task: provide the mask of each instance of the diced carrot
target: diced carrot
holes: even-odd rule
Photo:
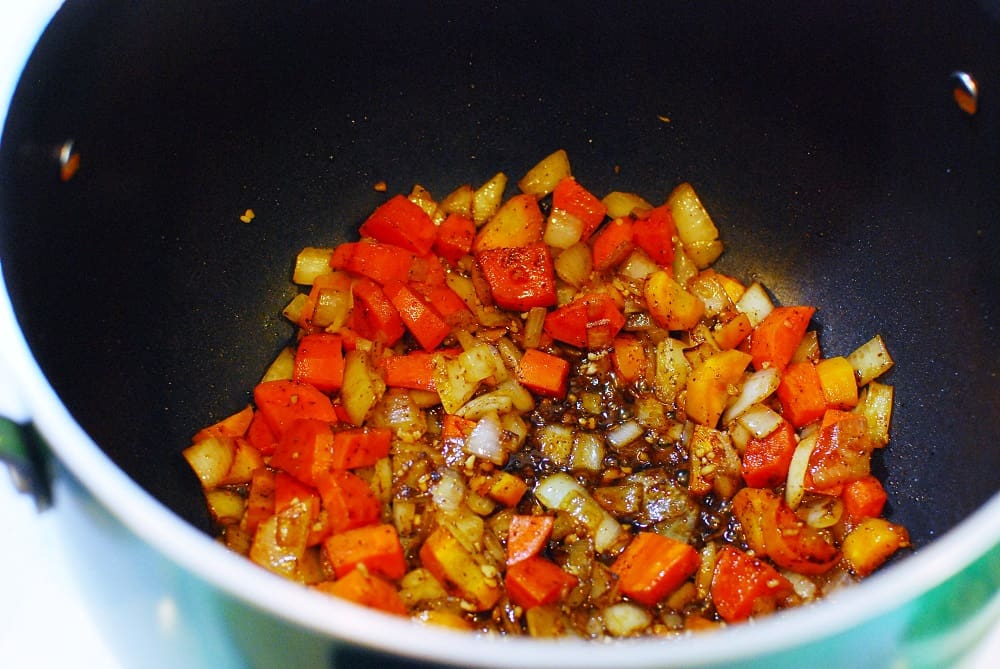
[[[547,515],[513,515],[509,525],[507,543],[507,564],[510,565],[536,555],[544,548],[552,532],[554,525],[554,517]]]
[[[633,225],[633,237],[636,245],[640,248],[661,267],[671,267],[674,259],[674,246],[673,239],[677,233],[676,228],[670,208],[665,204],[650,211],[648,217],[637,219]]]
[[[495,303],[502,308],[517,311],[525,311],[533,307],[547,307],[555,304],[556,299],[553,261],[547,246],[543,243],[537,242],[523,247],[487,249],[477,253],[476,257]]]
[[[544,323],[544,331],[554,339],[579,347],[595,350],[610,347],[625,323],[625,319],[613,298],[609,294],[593,292],[585,295],[547,314]]]
[[[437,311],[447,324],[453,328],[462,328],[467,329],[476,322],[475,317],[460,296],[447,285],[429,287],[424,294],[427,300]]]
[[[411,267],[414,261],[414,254],[410,251],[394,245],[367,240],[359,242],[342,244],[335,251],[331,259],[331,266],[335,269],[342,269],[356,275],[367,277],[379,284],[383,284],[390,280],[407,281],[410,276]]]
[[[249,405],[239,411],[197,432],[191,440],[196,443],[210,437],[240,437],[246,435],[254,417],[253,407]]]
[[[718,613],[726,621],[732,623],[745,620],[755,613],[761,613],[774,608],[776,602],[792,594],[793,590],[791,583],[768,563],[730,546],[724,546],[719,552],[710,588],[710,595]]]
[[[521,384],[538,394],[556,398],[562,398],[566,395],[568,378],[570,366],[568,361],[560,357],[545,353],[537,349],[527,349],[518,364],[516,375]]]
[[[399,536],[395,526],[390,524],[374,524],[349,530],[329,536],[323,543],[326,554],[338,578],[342,578],[359,565],[363,565],[371,573],[376,573],[391,579],[401,578],[405,574],[407,566]]]
[[[403,283],[393,281],[386,284],[382,290],[395,308],[406,327],[426,351],[432,351],[450,334],[451,328],[430,304],[426,302],[414,291]]]
[[[715,327],[712,332],[716,343],[720,349],[732,349],[736,348],[752,333],[753,329],[751,322],[748,316],[743,313],[739,313],[729,320]]]
[[[875,476],[867,475],[845,485],[842,494],[845,513],[851,518],[856,520],[868,517],[877,517],[881,515],[888,498],[887,494],[882,484]]]
[[[555,187],[552,196],[552,210],[559,209],[565,211],[580,220],[583,224],[581,240],[586,242],[603,221],[607,211],[606,207],[601,200],[580,184],[570,175],[560,180]]]
[[[277,513],[285,510],[297,501],[311,497],[315,497],[319,502],[319,495],[315,488],[305,484],[295,477],[285,471],[278,470],[274,475],[274,511]]]
[[[254,390],[254,400],[258,410],[264,417],[272,433],[277,440],[295,420],[310,418],[331,423],[337,423],[337,416],[329,397],[311,385],[291,380],[277,380],[259,383]]]
[[[423,256],[415,256],[410,267],[408,284],[424,295],[432,288],[445,286],[447,273],[438,256],[431,254]]]
[[[469,254],[476,231],[474,222],[468,218],[459,214],[451,213],[445,219],[438,228],[437,235],[433,248],[436,253],[454,265],[462,257]]]
[[[285,471],[307,485],[314,486],[317,477],[330,469],[333,452],[334,439],[329,422],[312,419],[301,419],[292,423],[281,436],[270,461],[271,466]]]
[[[783,306],[774,308],[755,329],[750,338],[750,352],[753,357],[754,367],[759,370],[767,365],[782,370],[789,364],[807,329],[811,318],[816,311],[814,307],[806,306]]]
[[[845,357],[840,356],[820,360],[815,367],[825,396],[827,405],[832,408],[843,409],[850,409],[857,405],[859,398],[857,382],[854,369],[850,362]]]
[[[254,471],[252,475],[243,519],[241,525],[241,529],[253,534],[261,522],[275,514],[275,472],[267,467],[260,467]]]
[[[375,209],[360,228],[361,235],[373,238],[385,243],[396,245],[419,255],[429,253],[437,235],[437,230],[430,216],[418,205],[402,195],[396,195]]]
[[[394,585],[381,577],[363,572],[359,570],[353,570],[342,578],[335,581],[325,581],[314,586],[321,591],[372,608],[398,615],[406,615],[407,611],[406,606]]]
[[[256,448],[262,455],[267,456],[271,455],[276,447],[277,437],[268,425],[268,422],[261,411],[256,411],[246,433],[246,438],[250,444]]]
[[[628,257],[635,247],[633,236],[633,223],[630,217],[615,218],[604,226],[590,241],[592,253],[594,269],[600,272],[614,268]]]
[[[323,501],[330,527],[334,533],[337,533],[378,522],[381,515],[381,506],[370,486],[362,479],[352,472],[344,470],[330,470],[316,480],[316,487]]]
[[[294,380],[310,384],[322,391],[328,393],[340,388],[343,382],[344,368],[344,358],[342,340],[339,335],[324,333],[313,333],[301,338],[296,349],[293,376]]]
[[[350,469],[371,466],[389,454],[391,442],[392,432],[389,428],[371,427],[363,427],[344,430],[339,430],[333,433],[332,452],[330,462],[331,467],[337,469]]]
[[[611,571],[617,575],[620,592],[641,603],[652,606],[674,591],[698,569],[701,560],[698,553],[692,546],[653,532],[639,532],[611,566]]]
[[[505,576],[505,583],[509,597],[517,605],[527,610],[535,607],[553,603],[562,599],[577,585],[578,579],[547,559],[534,556],[510,565]]]
[[[745,487],[739,490],[732,500],[732,511],[742,528],[748,545],[761,557],[767,556],[780,567],[804,574],[820,574],[830,570],[839,560],[840,554],[827,535],[801,521],[783,499],[769,489]]]
[[[770,434],[761,438],[751,438],[746,445],[742,459],[741,472],[747,486],[754,488],[772,488],[782,483],[787,479],[789,466],[797,444],[793,425],[786,420]]]
[[[430,391],[436,391],[436,385],[434,380],[435,362],[437,354],[423,351],[415,351],[402,355],[395,355],[384,358],[379,361],[379,366],[383,368],[387,386]]]
[[[812,422],[822,417],[827,407],[825,396],[813,363],[808,360],[790,364],[783,370],[776,394],[782,406],[782,415],[797,428]]]
[[[634,382],[643,377],[646,371],[648,361],[644,345],[638,338],[627,336],[615,337],[612,352],[612,361],[617,374],[625,382]]]
[[[851,412],[835,408],[829,408],[822,414],[822,420],[820,424],[821,429],[829,427],[843,420],[853,419],[858,417],[858,415]]]
[[[392,345],[402,337],[405,331],[405,326],[397,310],[376,283],[366,278],[361,278],[354,283],[352,290],[355,301],[349,324],[360,335],[368,339],[380,341],[387,345]]]
[[[810,456],[806,479],[807,489],[823,491],[827,488],[849,483],[870,474],[870,464],[871,454],[874,448],[867,427],[867,422],[863,416],[838,410],[829,410],[825,413],[814,447]],[[830,493],[838,496],[841,491],[837,490]]]
[[[318,545],[329,533],[330,529],[321,514],[321,500],[317,491],[313,488],[304,484],[290,474],[279,470],[274,474],[274,513],[280,513],[297,504],[302,505],[308,512],[310,519],[310,530],[306,545],[311,546]]]

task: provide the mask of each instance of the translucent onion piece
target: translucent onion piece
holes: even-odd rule
[[[620,448],[628,444],[642,436],[644,429],[636,420],[629,420],[609,430],[606,436],[607,441],[614,448]]]
[[[805,521],[809,526],[820,529],[831,527],[839,521],[843,513],[843,503],[839,497],[833,497],[824,495],[811,500],[807,503],[801,505],[797,512],[798,517]]]
[[[599,435],[591,432],[581,432],[576,434],[570,459],[570,468],[597,472],[602,469],[605,452],[604,441]]]
[[[799,506],[805,491],[804,484],[810,456],[815,446],[818,433],[814,432],[802,438],[796,447],[792,457],[787,478],[785,494],[786,503],[790,508],[795,509]]]
[[[494,413],[485,415],[478,421],[465,442],[465,450],[473,455],[490,461],[500,466],[505,463],[507,455],[503,448],[502,441],[502,429],[498,416]]]
[[[641,280],[661,268],[646,253],[641,250],[637,249],[630,254],[619,269],[621,275],[634,280]]]
[[[622,602],[606,607],[603,611],[604,622],[607,630],[613,637],[624,637],[634,635],[646,629],[652,622],[652,615],[646,608],[627,602]]]
[[[431,490],[431,498],[437,508],[447,512],[454,512],[461,508],[465,493],[465,485],[460,475],[452,469],[442,469],[440,473],[440,478],[433,486]]]
[[[561,209],[553,209],[547,221],[543,236],[543,241],[550,246],[561,249],[567,249],[581,240],[584,225],[580,219],[566,211]]]
[[[749,286],[740,299],[736,302],[736,307],[738,311],[747,315],[752,325],[755,329],[774,308],[774,305],[766,291],[760,283],[754,282]]]
[[[737,419],[736,424],[745,428],[751,433],[753,437],[760,439],[769,435],[783,423],[783,417],[765,405],[761,404],[755,404],[749,408]]]
[[[554,261],[554,269],[557,276],[568,284],[574,287],[580,287],[588,281],[593,268],[593,261],[590,247],[586,244],[581,242],[571,246],[559,254]]]
[[[877,335],[860,346],[846,357],[854,369],[857,377],[859,387],[865,385],[885,372],[893,366],[894,362],[886,347],[881,335]]]
[[[751,406],[760,403],[776,390],[780,382],[780,374],[776,368],[770,367],[751,374],[743,384],[740,394],[736,399],[725,411],[722,417],[723,423],[727,424],[738,417]]]
[[[534,490],[535,497],[548,508],[558,508],[566,512],[587,528],[593,538],[595,549],[600,552],[606,550],[615,544],[622,532],[622,528],[616,520],[593,499],[585,488],[568,474],[560,472],[547,477],[539,481]]]

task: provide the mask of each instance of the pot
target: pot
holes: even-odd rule
[[[284,667],[430,665],[543,667],[928,666],[951,665],[1000,615],[1000,478],[992,419],[1000,414],[996,380],[1000,119],[1000,13],[996,2],[901,3],[643,3],[624,8],[466,3],[150,3],[66,2],[36,45],[10,106],[0,147],[0,255],[6,292],[2,315],[10,424],[0,442],[16,443],[38,490],[48,484],[86,587],[128,666]],[[891,443],[874,464],[890,492],[889,519],[910,529],[915,548],[863,584],[824,602],[710,635],[604,643],[488,638],[430,629],[300,589],[229,553],[211,538],[200,489],[180,455],[194,430],[242,406],[265,365],[293,334],[279,313],[293,293],[289,261],[302,246],[344,242],[384,196],[372,188],[377,180],[402,193],[418,182],[440,196],[461,183],[481,184],[499,169],[516,176],[555,148],[567,148],[577,178],[598,193],[621,188],[661,199],[680,181],[692,181],[724,235],[721,271],[764,282],[782,303],[814,304],[825,350],[846,353],[878,331],[890,343],[897,400]],[[974,115],[956,105],[953,90],[970,82],[983,93]]]

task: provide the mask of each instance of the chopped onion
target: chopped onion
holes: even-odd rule
[[[740,394],[736,399],[725,411],[722,417],[723,423],[727,424],[738,417],[752,405],[760,403],[776,390],[780,382],[780,374],[776,368],[768,367],[750,375],[743,384]]]
[[[634,280],[641,280],[661,268],[646,253],[639,249],[636,249],[629,255],[619,269],[621,275]]]
[[[752,325],[755,329],[774,308],[774,305],[766,291],[761,284],[757,282],[753,282],[746,290],[736,304],[736,307],[738,311],[747,315]]]
[[[799,506],[805,491],[804,487],[805,477],[810,457],[817,441],[817,433],[813,432],[807,436],[803,437],[796,447],[791,460],[788,473],[785,494],[786,503],[790,508],[795,509]]]
[[[854,369],[859,386],[863,386],[879,376],[893,366],[894,362],[886,347],[881,335],[877,335],[860,346],[846,357]]]
[[[606,438],[613,448],[620,448],[628,444],[642,436],[644,429],[636,420],[629,420],[608,431]]]
[[[814,581],[806,576],[790,570],[782,570],[781,574],[789,580],[797,596],[807,602],[815,599],[817,595],[817,587]]]
[[[465,450],[473,455],[490,461],[501,466],[506,461],[507,455],[502,446],[502,429],[499,419],[495,413],[491,413],[484,416],[479,420],[465,441]]]
[[[331,273],[333,271],[329,263],[335,249],[329,248],[305,247],[297,254],[293,272],[293,282],[300,285],[312,285],[318,276]]]
[[[534,490],[535,497],[548,508],[558,508],[568,513],[578,522],[587,527],[593,538],[595,549],[600,552],[606,550],[615,544],[623,530],[616,519],[600,506],[583,486],[566,473],[561,472],[549,476],[539,481]]]
[[[547,424],[536,429],[535,438],[543,455],[554,464],[558,466],[568,465],[573,448],[574,436],[573,429],[567,425],[557,424]]]
[[[462,476],[451,469],[441,469],[439,479],[431,489],[431,498],[436,507],[446,512],[457,512],[461,507],[466,491]]]
[[[754,436],[739,420],[728,426],[728,431],[731,440],[734,446],[742,457],[748,443]]]
[[[562,209],[553,209],[548,219],[542,240],[551,247],[562,249],[568,248],[580,241],[583,230],[583,223],[579,218]]]
[[[593,261],[590,247],[586,244],[581,242],[571,246],[560,253],[554,260],[554,270],[559,278],[574,287],[580,287],[588,281],[593,268]]]
[[[649,626],[652,622],[652,614],[644,608],[629,602],[622,602],[606,607],[603,611],[603,615],[606,629],[614,637],[624,637],[638,634]]]
[[[768,436],[782,424],[784,420],[782,416],[778,414],[765,405],[761,404],[755,404],[742,413],[735,423],[745,428],[751,433],[753,437],[760,439]],[[732,427],[730,431],[732,434]]]
[[[797,515],[810,526],[819,529],[831,527],[839,521],[843,513],[843,504],[840,497],[820,496],[801,506],[797,511]]]
[[[604,441],[599,435],[591,432],[580,432],[575,435],[570,461],[571,468],[592,471],[601,471],[605,454]]]

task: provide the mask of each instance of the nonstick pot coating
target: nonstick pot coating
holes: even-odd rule
[[[875,468],[888,479],[891,518],[908,526],[918,547],[949,529],[1000,488],[994,423],[999,413],[996,345],[998,270],[1000,30],[988,3],[665,3],[587,8],[574,4],[502,3],[495,7],[464,3],[68,3],[57,16],[31,61],[12,105],[0,157],[0,251],[11,299],[36,359],[76,419],[130,476],[177,513],[207,528],[202,496],[179,453],[196,429],[242,407],[265,366],[293,333],[279,312],[295,291],[289,280],[293,255],[304,245],[331,245],[351,238],[367,211],[418,181],[439,197],[462,183],[480,184],[501,169],[513,180],[554,148],[567,148],[577,178],[597,193],[623,188],[660,201],[680,180],[692,182],[718,223],[727,246],[720,270],[764,282],[783,304],[816,304],[821,340],[828,355],[845,354],[877,332],[883,334],[898,364],[886,379],[897,388],[892,445],[877,456]],[[969,118],[951,101],[949,74],[966,67],[984,90],[980,112]],[[69,139],[82,160],[79,172],[64,184],[53,154]],[[247,207],[257,215],[250,224],[239,220]],[[387,195],[372,189],[379,179],[389,183]]]

